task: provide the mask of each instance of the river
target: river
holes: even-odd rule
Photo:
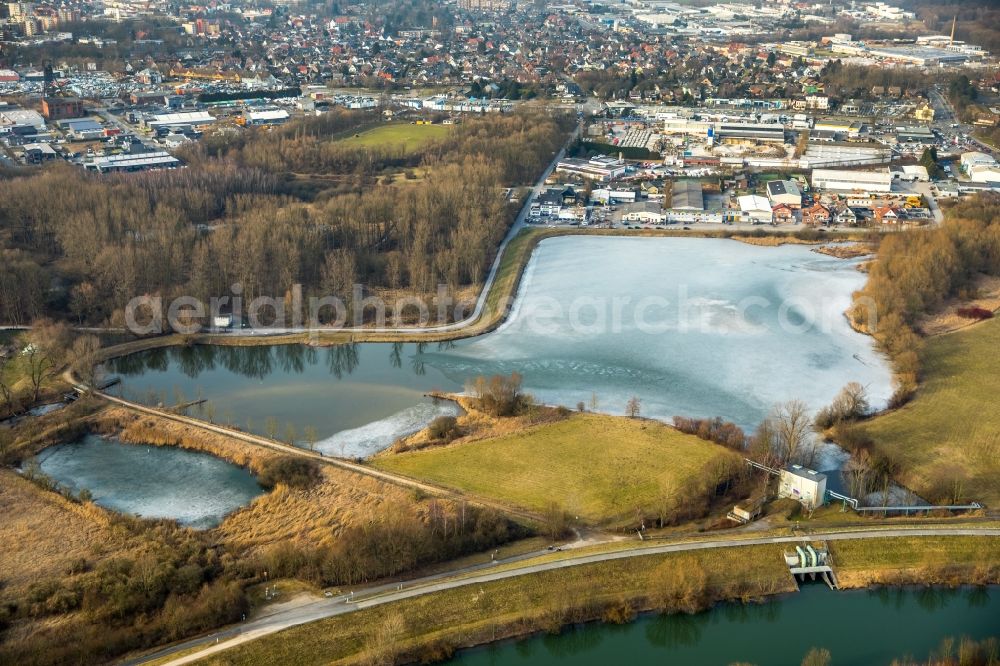
[[[894,588],[832,592],[821,584],[807,584],[798,593],[784,596],[761,605],[724,604],[698,615],[647,615],[628,625],[590,624],[572,628],[558,635],[544,635],[463,651],[448,664],[467,666],[499,666],[572,664],[576,666],[598,666],[627,663],[631,666],[673,664],[708,666],[725,666],[736,662],[769,666],[798,666],[811,647],[829,649],[834,666],[882,666],[907,655],[923,660],[948,637],[967,636],[977,640],[1000,636],[1000,588]]]

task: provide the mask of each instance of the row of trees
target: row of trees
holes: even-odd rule
[[[295,577],[321,585],[354,585],[402,573],[428,563],[442,561],[472,552],[479,552],[525,535],[524,529],[495,512],[465,504],[457,505],[432,499],[426,502],[423,515],[420,519],[388,512],[384,519],[370,524],[347,527],[338,534],[336,540],[317,546],[281,542],[244,561],[239,566],[246,576],[266,570],[271,577]]]
[[[864,98],[870,96],[873,87],[881,87],[885,89],[892,87],[900,87],[903,91],[914,90],[925,93],[932,80],[930,76],[923,72],[914,68],[888,68],[872,66],[846,65],[837,59],[828,63],[821,72],[821,79],[828,94],[841,98],[860,97]]]

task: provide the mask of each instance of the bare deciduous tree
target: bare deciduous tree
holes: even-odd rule
[[[626,404],[625,412],[627,417],[634,418],[640,416],[641,406],[641,400],[636,396],[632,396]]]
[[[13,390],[6,379],[6,372],[12,361],[12,358],[6,355],[0,354],[0,396],[3,400],[3,405],[6,410],[12,412],[15,410]]]
[[[69,361],[75,365],[77,373],[88,385],[93,386],[96,373],[96,358],[101,346],[100,340],[95,335],[82,335],[73,341],[69,354]],[[183,401],[178,399],[178,403]]]
[[[776,405],[769,419],[775,435],[776,457],[783,463],[797,463],[807,465],[813,464],[816,451],[814,446],[810,446],[811,434],[811,421],[806,404],[799,400],[793,400]]]
[[[33,326],[28,336],[28,343],[22,352],[27,366],[33,392],[32,397],[32,402],[38,401],[43,383],[56,374],[65,361],[69,337],[69,330],[65,324],[54,322],[50,320],[39,320]]]

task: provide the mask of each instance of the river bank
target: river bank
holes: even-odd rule
[[[456,588],[369,608],[359,602],[360,611],[292,628],[212,656],[204,663],[250,665],[280,662],[359,664],[378,658],[400,661],[445,659],[459,649],[540,633],[557,633],[564,627],[590,621],[626,623],[647,611],[690,613],[702,611],[721,601],[753,602],[792,592],[796,587],[781,557],[782,547],[763,545],[638,557],[560,569],[475,585],[471,598],[467,588]],[[989,582],[1000,582],[1000,559],[990,553],[1000,542],[999,538],[943,537],[933,540],[928,561],[951,560],[955,568],[971,567],[970,554],[991,566]],[[889,570],[896,565],[891,561],[871,569]],[[842,558],[847,565],[855,555],[845,554]],[[885,549],[861,547],[861,553]],[[973,554],[978,549],[986,554],[986,560]],[[886,539],[871,539],[871,544],[882,544]]]

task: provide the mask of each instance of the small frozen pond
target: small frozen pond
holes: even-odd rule
[[[173,518],[184,525],[202,529],[217,526],[227,514],[250,502],[264,491],[247,470],[210,455],[173,447],[160,447],[125,444],[116,440],[90,435],[78,442],[54,446],[40,453],[37,460],[43,473],[76,492],[86,489],[90,492],[94,502],[106,508],[147,518]]]

